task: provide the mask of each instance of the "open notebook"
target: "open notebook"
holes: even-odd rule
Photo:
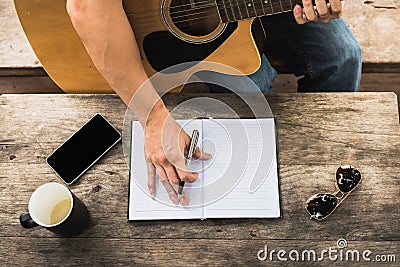
[[[199,172],[199,177],[195,183],[186,183],[185,188],[189,195],[189,203],[188,207],[173,205],[158,178],[156,178],[156,198],[152,199],[148,193],[147,182],[147,169],[144,157],[143,130],[139,122],[133,120],[132,124],[130,182],[128,220],[190,219],[223,218],[275,218],[280,217],[280,210],[275,121],[273,117],[263,119],[199,119],[187,121],[178,121],[190,136],[194,128],[200,131],[198,146],[204,151],[211,153],[213,157],[208,161],[192,160],[190,166],[190,170]]]

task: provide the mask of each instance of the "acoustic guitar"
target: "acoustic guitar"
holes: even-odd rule
[[[265,33],[258,18],[264,16],[293,10],[296,0],[124,0],[123,4],[128,19],[134,31],[140,51],[143,65],[150,76],[164,69],[180,63],[198,61],[215,62],[224,64],[234,68],[246,75],[253,73],[260,67],[260,55],[264,45]],[[66,0],[14,0],[17,13],[27,37],[35,53],[49,76],[66,92],[73,93],[113,92],[94,66],[79,37],[76,33],[66,11]],[[191,67],[195,71],[195,66],[189,64],[189,73]],[[214,71],[225,72],[216,68]]]

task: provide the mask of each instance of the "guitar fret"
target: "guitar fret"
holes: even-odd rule
[[[271,7],[271,11],[272,13],[271,14],[275,13],[274,10],[272,2],[274,0],[269,0],[270,5]]]
[[[278,0],[280,4],[281,11],[283,12],[284,11],[283,8],[281,0]]]
[[[262,0],[258,1],[252,0],[216,0],[217,7],[221,18],[222,22],[229,22],[241,20],[249,18],[259,17],[288,11],[292,10],[293,7],[292,0]]]
[[[271,0],[261,0],[262,4],[262,7],[264,11],[264,15],[270,15],[274,13],[273,10],[271,2]]]
[[[293,9],[291,2],[286,2],[286,1],[282,3],[282,0],[270,0],[271,3],[273,8],[273,14],[278,13],[289,11]]]
[[[257,12],[256,6],[255,5],[254,0],[251,0],[252,4],[255,14],[256,17],[259,16]]]
[[[235,21],[240,20],[242,20],[243,19],[239,6],[234,4],[235,3],[231,3],[236,0],[229,0],[229,4],[233,14],[233,16],[235,20]],[[237,4],[237,1],[236,2]]]
[[[292,0],[290,0],[288,1],[290,2],[284,1],[282,5],[283,7],[283,12],[287,11],[291,11],[294,7],[293,2],[292,4]]]
[[[230,5],[229,4],[229,0],[228,1],[228,2],[225,0],[223,0],[223,5],[226,10],[227,18],[228,18],[228,22],[231,21],[235,21],[235,18],[234,13]]]
[[[240,17],[242,20],[244,18],[241,11],[241,7],[239,1],[240,0],[236,0],[237,6],[239,11]]]
[[[266,15],[265,11],[264,6],[263,0],[260,0],[261,8],[262,6],[263,15]]]
[[[243,0],[245,8],[246,8],[247,16],[247,18],[250,18],[251,16],[248,9],[248,5],[246,1],[247,0]]]
[[[226,8],[226,6],[224,0],[216,0],[217,9],[218,9],[220,17],[221,17],[222,22],[227,22],[229,21],[229,17],[228,15],[229,11]]]
[[[248,0],[244,2],[246,3],[246,5],[249,15],[249,17],[256,17],[257,15],[254,8],[253,1],[251,0],[250,1]]]
[[[230,8],[232,11],[233,17],[236,22],[238,20],[235,14],[235,10],[231,2],[231,0],[227,0],[229,1]]]

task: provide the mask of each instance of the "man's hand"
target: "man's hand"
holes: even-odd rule
[[[186,182],[194,182],[199,174],[188,172],[185,167],[183,154],[189,143],[189,137],[169,114],[158,94],[151,83],[147,83],[148,77],[142,64],[139,49],[137,45],[134,33],[125,13],[122,0],[67,0],[67,10],[72,22],[95,66],[110,85],[135,114],[140,121],[145,130],[145,145],[149,177],[148,183],[150,194],[155,195],[155,174],[157,169],[162,182],[172,201],[176,203],[177,198],[174,186],[176,186],[180,179]],[[207,153],[203,154],[197,149],[194,157],[206,159],[211,157]],[[182,202],[183,206],[188,203],[188,197],[184,191]]]
[[[338,0],[330,0],[329,3],[326,3],[326,0],[315,0],[316,7],[312,5],[312,0],[302,0],[303,8],[299,5],[295,6],[293,11],[295,19],[298,24],[302,24],[313,21],[314,22],[321,22],[326,23],[333,19],[339,18],[342,14],[342,1]]]
[[[144,126],[145,152],[148,171],[148,186],[150,194],[154,197],[155,191],[155,175],[157,170],[161,182],[164,186],[172,202],[177,204],[177,191],[180,180],[192,183],[198,178],[198,173],[194,172],[189,172],[186,168],[185,164],[184,151],[189,149],[190,137],[170,115],[168,111],[163,104],[161,105],[156,105],[150,114]],[[193,158],[205,160],[212,158],[210,154],[201,152],[197,147]],[[180,203],[185,207],[188,203],[188,197],[185,189]]]

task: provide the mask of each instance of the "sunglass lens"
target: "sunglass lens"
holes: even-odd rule
[[[335,208],[337,206],[338,200],[337,202],[337,197],[331,194],[318,194],[311,196],[307,201],[306,205],[307,210],[312,217],[320,220],[324,218],[330,214]]]
[[[336,177],[337,183],[338,186],[340,191],[344,192],[348,192],[352,190],[353,188],[357,186],[361,179],[361,175],[359,171],[355,168],[349,165],[344,165],[339,167],[336,173]]]

